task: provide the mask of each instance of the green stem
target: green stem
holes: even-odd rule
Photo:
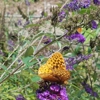
[[[70,84],[70,86],[74,87],[79,90],[81,89],[79,88],[75,85],[74,84]]]

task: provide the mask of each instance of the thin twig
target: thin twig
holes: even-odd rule
[[[7,59],[8,61],[9,59],[16,50],[17,50],[19,46],[18,44],[15,48],[5,61],[2,65],[2,66],[6,63]]]
[[[16,61],[25,53],[26,49],[24,49],[24,51],[19,55],[18,56],[7,69],[1,76],[0,79],[1,80],[5,74],[7,70],[9,70]],[[25,64],[21,64],[23,65],[18,66],[15,70],[10,73],[9,74],[9,75],[4,78],[0,83],[1,86],[1,82],[2,83],[12,75],[20,68]],[[32,45],[36,42],[38,38],[37,39],[33,41],[30,45],[27,46],[27,48]]]
[[[39,48],[42,41],[44,37],[44,35],[43,35],[38,44],[35,51],[34,50],[34,54],[38,49]]]

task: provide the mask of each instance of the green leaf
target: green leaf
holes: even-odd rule
[[[94,85],[98,88],[100,88],[100,85],[96,84]]]
[[[95,71],[93,75],[92,74],[94,82],[96,81],[97,77],[97,73]]]
[[[54,38],[54,34],[50,33],[45,33],[45,37],[46,36],[50,38]]]
[[[61,49],[62,45],[61,46],[61,42],[57,41],[59,42],[57,42],[60,49]]]
[[[90,9],[97,10],[97,7],[92,5],[88,8]]]
[[[84,92],[84,89],[82,89],[82,90],[78,92],[78,98],[80,98]]]
[[[80,52],[81,48],[80,45],[82,44],[78,44],[75,49],[74,52],[76,54]]]
[[[96,35],[99,35],[100,31],[100,29],[99,27],[96,31]]]
[[[89,14],[91,10],[90,8],[84,9],[84,8],[80,10],[77,12],[80,14]]]
[[[45,34],[43,33],[39,33],[34,36],[33,40],[37,39],[39,37],[43,36]]]
[[[34,62],[27,62],[26,67],[25,65],[24,70],[28,68],[33,65],[34,65]]]
[[[91,54],[92,49],[89,47],[88,48],[88,54]]]
[[[79,10],[79,13],[82,14],[86,13],[86,9],[83,9]]]
[[[30,46],[26,51],[24,56],[27,57],[27,56],[31,56],[32,55],[34,51],[32,46]]]
[[[75,64],[74,63],[73,68],[75,68],[79,65],[77,64]]]
[[[22,61],[26,64],[33,58],[31,57],[25,57],[27,58],[23,58]]]
[[[89,43],[89,42],[91,38],[95,38],[96,36],[96,31],[94,30],[88,29],[87,31],[84,27],[83,31],[83,35],[84,35],[86,39],[85,43]]]
[[[99,70],[100,68],[100,64],[96,64],[96,66]]]
[[[5,67],[4,65],[0,67],[4,70],[8,69],[6,67],[6,66]]]
[[[32,79],[30,79],[34,82],[37,82],[41,80],[41,79],[38,75],[34,75]]]

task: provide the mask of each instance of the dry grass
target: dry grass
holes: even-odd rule
[[[25,4],[24,0],[23,0],[19,2],[15,2],[12,0],[7,0],[10,1],[5,3],[5,5],[3,0],[1,0],[0,3],[0,13],[2,13],[4,7],[6,4],[6,12],[9,12],[10,14],[14,14],[18,12],[17,7],[18,6],[20,6],[23,12],[26,13],[27,13],[27,6]],[[38,12],[38,13],[42,11],[44,10],[42,9],[46,9],[46,10],[50,8],[50,6],[55,5],[62,2],[62,0],[38,0],[40,1],[35,3],[33,2],[32,1],[29,7],[30,12]]]

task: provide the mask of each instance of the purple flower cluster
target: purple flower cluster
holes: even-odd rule
[[[70,40],[76,40],[81,43],[84,43],[85,39],[85,37],[81,34],[77,32],[76,32],[70,36],[68,36],[66,37]]]
[[[79,8],[86,8],[90,6],[91,2],[91,0],[77,0],[79,4]]]
[[[61,22],[66,16],[66,12],[62,10],[58,15],[59,16],[58,19],[59,17],[58,21]]]
[[[100,5],[100,0],[93,0],[93,3],[96,5]]]
[[[98,25],[96,22],[97,21],[92,20],[90,23],[92,29],[97,29]]]
[[[84,81],[83,83],[82,81],[82,85],[87,93],[89,93],[91,96],[98,97],[98,94],[95,92],[94,92],[92,87]]]
[[[91,2],[91,0],[71,0],[73,1],[68,4],[64,6],[67,6],[65,8],[69,7],[67,8],[72,11],[79,10],[81,8],[86,8],[90,6]]]
[[[41,87],[38,89],[36,94],[38,99],[41,100],[68,100],[68,96],[66,92],[66,88],[61,85],[60,85],[56,83],[45,83],[43,87],[42,85],[42,89]]]
[[[23,25],[22,20],[18,19],[18,21],[14,24],[17,26],[23,26],[24,27],[30,24],[30,21],[28,20],[27,19]]]
[[[78,10],[82,8],[86,8],[90,6],[91,2],[91,0],[72,0],[70,3],[65,5],[62,10],[59,14],[58,16],[60,16],[58,18],[60,19],[57,21],[61,22],[66,16],[67,15],[65,11],[67,10],[68,11],[74,11]]]
[[[26,100],[22,95],[18,95],[17,97],[16,95],[16,100]]]
[[[93,55],[79,55],[81,56],[73,57],[72,57],[65,59],[66,64],[66,68],[69,70],[73,70],[73,65],[77,64],[85,60],[87,60]]]
[[[68,10],[66,11],[73,10],[77,10],[78,8],[76,1],[77,0],[70,2],[70,3],[65,5],[62,10],[58,15],[58,21],[60,22],[66,17],[67,13],[64,11]]]
[[[67,6],[65,7],[69,9],[67,10],[74,11],[79,9],[79,5],[77,0],[73,0],[73,1],[66,5]]]
[[[67,14],[66,13],[65,11],[74,11],[78,10],[82,8],[88,8],[91,4],[91,0],[72,0],[70,3],[65,5],[62,10],[59,14],[58,16],[60,17],[58,17],[60,22],[65,18]],[[100,5],[100,0],[93,0],[93,3],[96,5]]]

